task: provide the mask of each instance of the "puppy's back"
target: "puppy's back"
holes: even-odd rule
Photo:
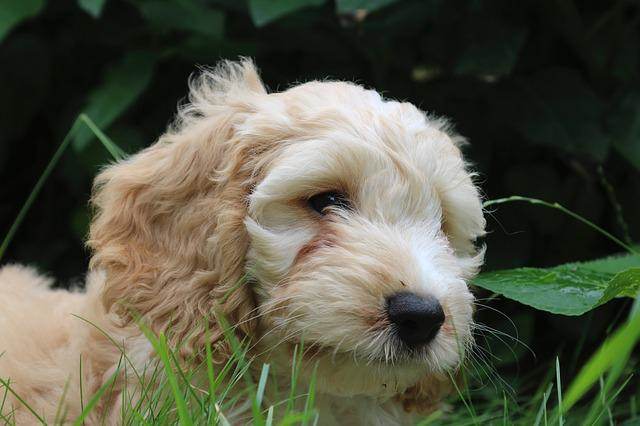
[[[39,274],[32,268],[16,265],[9,265],[0,269],[0,378],[9,382],[12,390],[43,412],[46,417],[53,416],[60,398],[62,389],[60,385],[70,378],[70,370],[63,367],[73,361],[69,359],[73,336],[73,313],[80,305],[85,295],[64,290],[50,290],[52,280]],[[8,400],[4,408],[16,409],[16,424],[27,424],[34,423],[36,417],[26,411],[23,406],[8,393]]]

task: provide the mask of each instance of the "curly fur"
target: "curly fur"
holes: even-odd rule
[[[64,417],[71,420],[81,412],[79,382],[83,383],[86,401],[116,370],[123,350],[140,370],[156,356],[139,328],[138,318],[156,332],[164,332],[180,350],[181,359],[193,362],[201,357],[207,336],[214,345],[214,361],[223,363],[230,355],[217,318],[224,314],[240,336],[250,339],[253,357],[270,362],[276,375],[285,379],[290,369],[293,347],[303,339],[308,348],[303,359],[302,380],[309,380],[313,365],[318,365],[318,404],[322,423],[403,424],[411,421],[412,413],[433,411],[448,388],[448,372],[457,370],[471,339],[473,297],[465,284],[479,268],[483,255],[473,243],[485,230],[480,198],[458,147],[463,142],[444,121],[429,117],[410,104],[384,100],[378,93],[346,82],[311,82],[268,95],[251,61],[225,62],[191,80],[189,103],[179,110],[176,121],[155,144],[123,161],[108,166],[96,177],[92,202],[95,212],[87,242],[93,253],[85,292],[50,290],[51,281],[22,266],[5,266],[0,272],[0,353],[0,374],[35,409],[51,422],[64,395]],[[402,289],[437,296],[444,308],[447,320],[434,341],[421,351],[407,352],[392,332],[384,313],[384,297]],[[310,196],[329,189],[347,193],[355,208],[318,216],[304,203]],[[118,419],[118,394],[128,382],[119,376],[110,397],[103,397],[88,423]],[[13,408],[18,423],[31,423],[34,417],[10,394],[6,406]]]

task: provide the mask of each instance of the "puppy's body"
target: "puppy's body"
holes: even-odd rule
[[[79,416],[87,402],[124,362],[121,355],[124,351],[140,372],[153,359],[151,346],[142,335],[134,330],[109,329],[111,325],[104,316],[96,290],[101,286],[104,279],[99,273],[89,276],[87,291],[74,293],[63,290],[50,290],[52,281],[39,275],[31,268],[13,265],[0,269],[0,300],[6,301],[0,320],[0,339],[4,352],[0,360],[0,377],[48,423],[71,421]],[[378,425],[407,424],[415,417],[403,411],[396,401],[388,397],[355,396],[349,397],[318,393],[315,404],[322,415],[321,425],[355,424]],[[121,376],[115,383],[110,401],[105,401],[87,417],[86,424],[120,424],[121,387],[124,380]],[[3,414],[19,425],[37,424],[37,418],[18,401],[12,393],[8,393]],[[251,415],[250,405],[246,401],[238,404],[238,408],[225,416],[234,424],[250,423]],[[266,362],[279,363],[284,372],[290,369],[288,351],[284,347],[282,351],[270,352]],[[267,387],[265,403],[277,403],[282,395],[270,395]],[[131,371],[127,382],[134,385],[138,380]],[[289,378],[285,377],[278,385],[284,390]],[[113,341],[121,342],[123,351],[116,348]],[[365,379],[368,372],[364,371],[360,378]],[[260,371],[254,371],[257,380]]]
[[[180,111],[175,125],[152,146],[126,160],[107,168],[97,177],[92,202],[96,209],[88,242],[93,254],[85,292],[49,291],[49,281],[24,268],[9,265],[0,271],[0,298],[8,308],[0,312],[0,378],[11,380],[12,389],[48,420],[77,418],[85,401],[113,377],[112,395],[103,397],[88,422],[104,418],[119,421],[122,388],[135,398],[136,388],[117,366],[124,362],[140,372],[156,359],[135,318],[169,337],[185,362],[202,357],[207,337],[213,345],[215,362],[224,363],[231,353],[215,315],[224,314],[238,335],[251,343],[251,355],[270,364],[275,376],[287,384],[295,345],[303,341],[308,348],[303,357],[300,381],[304,387],[316,367],[320,423],[405,424],[417,413],[433,411],[447,389],[449,373],[457,369],[471,340],[472,297],[466,285],[483,258],[472,242],[483,233],[484,223],[479,196],[457,146],[458,140],[441,121],[430,119],[411,105],[383,100],[377,93],[346,82],[310,82],[279,93],[267,94],[251,63],[226,63],[192,83],[190,103]],[[8,403],[19,421],[29,422],[35,418],[11,395]],[[231,420],[240,424],[246,416],[240,403]]]

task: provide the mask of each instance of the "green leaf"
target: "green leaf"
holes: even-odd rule
[[[319,6],[325,3],[325,0],[249,0],[249,11],[254,24],[259,27],[263,26],[284,16],[300,9],[311,6]]]
[[[102,12],[104,6],[107,0],[77,0],[78,6],[90,15],[95,18],[99,18]]]
[[[355,12],[359,10],[363,10],[367,12],[372,12],[380,9],[394,3],[399,0],[336,0],[336,8],[338,13],[342,14],[347,13],[351,13]]]
[[[608,119],[608,123],[612,136],[612,143],[615,150],[622,156],[638,169],[640,169],[640,90],[626,90],[614,100],[615,107]]]
[[[21,32],[14,35],[0,47],[0,98],[5,106],[0,115],[0,145],[7,145],[19,141],[33,125],[33,120],[46,102],[48,96],[52,96],[52,52],[51,45],[47,40],[26,32]]]
[[[588,269],[594,271],[614,274],[631,268],[640,267],[640,259],[639,255],[629,254],[623,255],[615,255],[599,259],[583,262],[578,262],[567,264],[575,267]],[[635,250],[638,249],[637,245],[636,247],[631,247]]]
[[[117,64],[108,71],[102,84],[91,92],[84,110],[85,114],[93,119],[98,128],[105,129],[135,102],[151,81],[154,67],[157,60],[156,56],[148,52],[133,52],[128,54]],[[73,147],[78,151],[83,150],[94,135],[89,129],[82,128],[76,135],[73,142]]]
[[[519,53],[526,39],[527,33],[526,28],[503,25],[483,25],[473,36],[457,59],[454,69],[456,74],[465,75],[504,75],[510,73],[518,60]]]
[[[0,42],[7,35],[12,28],[24,20],[36,15],[44,8],[44,0],[3,0],[2,4],[0,7]]]
[[[222,39],[224,28],[224,14],[217,10],[211,9],[197,2],[183,2],[161,1],[154,0],[142,3],[139,7],[142,15],[149,23],[158,29],[163,30],[178,30],[191,32],[217,39]]]
[[[506,122],[510,122],[514,129],[533,144],[545,145],[557,149],[588,156],[598,161],[603,161],[608,153],[610,140],[604,130],[603,122],[605,109],[602,102],[588,86],[579,73],[565,69],[548,69],[527,79],[518,79],[504,92],[496,95],[498,104],[502,105],[501,114]]]
[[[480,275],[472,282],[476,285],[535,308],[557,314],[570,315],[580,315],[617,297],[634,297],[640,288],[640,257],[632,256],[619,258],[610,258],[593,262],[568,264],[550,268],[522,268],[484,273]],[[611,272],[614,266],[633,266],[616,273]]]

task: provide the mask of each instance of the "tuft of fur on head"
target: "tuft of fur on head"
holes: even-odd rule
[[[377,92],[344,82],[307,82],[280,93],[268,94],[250,60],[238,62],[225,62],[190,81],[189,103],[180,108],[175,123],[154,145],[106,169],[96,178],[92,203],[96,211],[87,242],[94,252],[90,267],[104,272],[105,282],[99,293],[103,306],[123,328],[135,328],[134,317],[139,314],[156,331],[168,331],[185,353],[201,352],[207,334],[217,345],[215,354],[221,362],[228,354],[215,313],[224,314],[242,336],[248,337],[257,356],[267,356],[282,375],[289,371],[292,347],[303,340],[313,353],[304,363],[318,363],[319,390],[334,395],[405,396],[411,407],[420,405],[415,398],[434,400],[436,392],[421,383],[441,383],[443,372],[456,369],[471,341],[472,297],[466,283],[482,264],[483,250],[477,251],[473,242],[485,232],[480,198],[460,151],[461,137],[452,134],[444,121],[429,117],[410,104],[384,100]],[[385,298],[400,290],[437,297],[446,313],[446,322],[430,345],[411,351],[399,340],[385,314]],[[307,199],[325,191],[338,191],[348,198],[350,209],[332,208],[323,216],[309,208]]]

